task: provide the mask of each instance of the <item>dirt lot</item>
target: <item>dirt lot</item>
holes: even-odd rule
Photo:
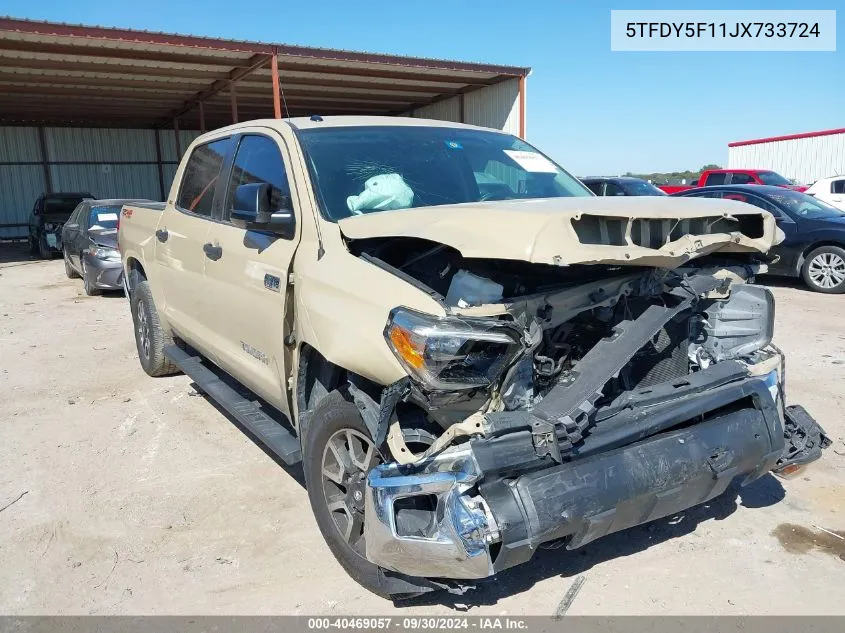
[[[788,400],[803,403],[820,421],[835,441],[822,460],[796,479],[783,482],[770,476],[682,515],[609,537],[577,551],[541,551],[531,564],[510,571],[463,598],[441,594],[406,605],[393,605],[357,587],[334,561],[317,530],[297,472],[283,470],[192,387],[186,376],[150,380],[137,365],[128,307],[122,296],[84,297],[79,280],[66,280],[61,260],[34,263],[8,253],[0,269],[0,509],[0,535],[0,614],[400,614],[449,613],[464,607],[474,614],[552,614],[579,573],[587,578],[569,614],[845,614],[845,540],[818,528],[845,534],[845,424],[841,413],[845,399],[845,297],[816,295],[786,283],[775,287],[778,303],[776,342],[788,353]]]

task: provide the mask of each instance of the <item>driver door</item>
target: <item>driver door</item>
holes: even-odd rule
[[[222,204],[208,234],[209,247],[205,263],[205,281],[208,322],[211,333],[213,359],[241,382],[287,415],[289,408],[286,376],[289,370],[290,352],[284,340],[292,328],[292,287],[289,283],[290,268],[300,235],[299,220],[293,234],[289,239],[268,231],[245,230],[230,223],[237,186],[264,182],[271,186],[272,211],[277,211],[292,207],[291,184],[288,177],[290,156],[282,138],[277,132],[266,128],[245,128],[235,139],[236,148],[224,186],[217,188]],[[297,208],[293,208],[295,217],[301,218]]]

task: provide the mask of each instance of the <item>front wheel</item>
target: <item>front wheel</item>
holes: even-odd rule
[[[351,577],[368,590],[383,597],[390,597],[380,581],[379,567],[366,559],[366,547],[364,537],[364,502],[367,473],[382,460],[355,405],[345,399],[339,391],[333,391],[321,400],[313,410],[305,435],[304,472],[310,504],[323,537],[335,557]]]
[[[845,250],[836,246],[822,246],[809,253],[802,267],[802,275],[809,288],[817,292],[832,294],[837,294],[845,292]]]
[[[66,251],[63,251],[63,256],[66,276],[71,279],[79,277],[79,274],[75,270],[70,263],[69,257]]]
[[[81,258],[81,262],[83,286],[84,291],[87,296],[93,296],[101,294],[101,290],[97,289],[93,282],[92,282],[90,274],[85,264],[84,258]]]

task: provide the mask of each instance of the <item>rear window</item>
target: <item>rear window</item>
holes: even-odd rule
[[[65,214],[70,215],[81,201],[81,198],[46,198],[44,201],[43,208],[45,214]]]
[[[186,165],[177,202],[177,206],[184,210],[203,216],[211,216],[215,188],[223,162],[231,144],[231,138],[225,138],[197,146],[193,151]]]
[[[92,207],[89,213],[88,227],[90,231],[105,230],[112,230],[117,228],[118,220],[121,208],[120,206],[112,205],[108,206],[98,206]]]

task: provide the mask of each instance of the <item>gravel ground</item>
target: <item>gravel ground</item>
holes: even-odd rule
[[[813,294],[794,284],[777,283],[777,342],[788,355],[788,401],[805,405],[835,440],[822,459],[796,478],[784,482],[769,476],[682,515],[608,537],[577,551],[541,551],[530,564],[511,570],[462,598],[440,593],[408,604],[394,604],[366,592],[348,578],[329,553],[315,526],[298,469],[283,470],[192,387],[188,377],[149,379],[138,366],[127,303],[122,296],[85,297],[79,280],[66,279],[61,260],[36,262],[5,250],[0,268],[0,574],[0,614],[446,614],[466,609],[472,614],[553,614],[578,575],[586,579],[568,614],[845,614],[845,541],[834,533],[845,534],[845,424],[840,413],[845,399],[845,329],[841,324],[845,297]]]

